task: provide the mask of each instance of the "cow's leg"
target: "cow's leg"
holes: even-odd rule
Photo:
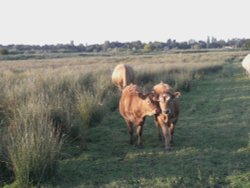
[[[170,133],[169,128],[165,125],[161,127],[162,129],[163,136],[165,141],[165,150],[169,151],[171,149],[170,140],[170,135],[171,137]]]
[[[131,122],[127,121],[126,122],[128,129],[128,130],[130,137],[130,143],[132,146],[134,142],[133,135],[133,124]]]
[[[143,125],[138,125],[137,128],[138,144],[138,146],[141,147],[143,146],[142,141],[142,135]]]
[[[158,137],[161,142],[162,138],[160,127],[161,127],[159,122],[158,121],[156,116],[154,120],[155,122],[155,124],[157,128],[158,133]]]
[[[171,124],[169,128],[171,137],[170,138],[170,142],[172,145],[174,141],[173,138],[175,125],[172,123]]]

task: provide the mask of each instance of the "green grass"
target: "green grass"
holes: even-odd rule
[[[164,152],[163,147],[163,142],[158,141],[156,130],[152,118],[148,118],[146,122],[143,134],[144,148],[140,149],[129,145],[129,138],[125,124],[122,118],[117,111],[111,113],[102,121],[101,125],[90,129],[87,136],[88,148],[83,153],[61,161],[59,172],[59,180],[55,182],[54,187],[248,187],[250,178],[250,128],[249,124],[250,120],[250,99],[249,95],[250,91],[250,79],[242,75],[242,70],[238,61],[225,65],[219,73],[206,75],[202,81],[192,81],[192,88],[190,92],[185,92],[180,99],[181,109],[181,114],[176,128],[174,149],[170,152]],[[229,74],[227,69],[233,70]],[[227,71],[227,76],[223,75]]]
[[[60,149],[61,151],[62,140],[59,140],[58,136],[55,132],[52,122],[48,113],[48,107],[44,99],[39,98],[34,101],[28,101],[24,106],[16,109],[13,120],[11,120],[11,124],[8,128],[7,135],[8,133],[6,149],[7,148],[9,160],[15,176],[15,187],[25,187],[34,184],[38,185],[42,182],[50,180],[53,175],[56,174],[56,167]]]

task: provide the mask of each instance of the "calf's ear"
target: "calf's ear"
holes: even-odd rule
[[[179,98],[181,95],[181,93],[179,92],[175,92],[174,94],[174,98]]]

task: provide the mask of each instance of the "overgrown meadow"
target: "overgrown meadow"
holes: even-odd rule
[[[181,158],[176,159],[175,155],[179,153],[184,156],[189,155],[185,160],[192,160],[198,151],[194,146],[191,138],[181,147],[179,141],[175,151],[169,153],[164,153],[161,143],[156,140],[156,131],[147,132],[149,124],[153,124],[152,119],[146,124],[143,138],[150,148],[140,149],[129,146],[125,123],[117,111],[120,92],[111,82],[111,74],[114,67],[120,63],[130,64],[135,70],[137,83],[143,92],[149,92],[154,85],[162,81],[168,83],[174,88],[182,92],[183,96],[181,100],[183,114],[181,118],[191,123],[184,129],[189,132],[193,127],[191,119],[195,117],[201,121],[208,121],[207,116],[203,117],[202,110],[199,111],[197,101],[206,104],[207,99],[189,98],[184,96],[190,96],[197,85],[207,79],[207,75],[212,75],[210,79],[217,77],[221,79],[231,79],[237,73],[242,74],[243,72],[238,65],[247,52],[230,52],[180,53],[150,55],[96,57],[77,57],[37,60],[0,61],[0,168],[0,186],[13,187],[136,187],[187,187],[212,186],[222,187],[230,184],[225,181],[220,184],[214,175],[208,176],[209,180],[203,178],[208,175],[204,168],[192,171],[192,165],[182,166],[183,172],[188,173],[193,173],[194,179],[184,178],[180,175],[166,174],[168,166],[162,176],[157,176],[163,171],[164,161],[168,159],[170,171],[175,165],[179,172],[178,162]],[[201,137],[209,127],[197,132],[196,127],[192,135],[196,137]],[[189,133],[182,132],[177,129],[177,140],[181,137],[190,137]],[[197,162],[211,163],[205,156],[200,156]],[[215,154],[208,149],[205,154],[212,158]],[[109,176],[105,176],[105,170],[97,165],[110,166],[106,169]],[[118,137],[119,133],[123,133],[124,140],[121,142]],[[131,171],[128,167],[135,164],[136,168]],[[112,168],[117,159],[119,163],[117,167]],[[148,177],[154,178],[150,184],[147,180]],[[213,163],[224,162],[221,159]],[[156,144],[149,144],[149,139]],[[224,121],[218,117],[217,121]],[[232,134],[228,131],[228,137]],[[193,112],[195,116],[189,115]],[[183,124],[181,119],[179,125]],[[250,128],[245,130],[250,132]],[[104,161],[100,161],[102,156]]]

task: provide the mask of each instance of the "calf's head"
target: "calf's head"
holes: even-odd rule
[[[162,113],[165,114],[171,115],[173,113],[174,105],[174,100],[180,96],[182,94],[179,92],[176,92],[172,93],[167,93],[159,94],[157,98],[155,100],[159,102],[159,105]]]
[[[142,100],[142,104],[141,109],[143,110],[144,114],[148,116],[152,116],[152,115],[160,113],[161,110],[160,110],[158,102],[154,100],[154,95],[150,93],[151,94],[142,95],[144,94],[139,94],[139,95]]]

